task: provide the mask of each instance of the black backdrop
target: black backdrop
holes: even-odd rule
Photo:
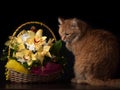
[[[53,31],[58,39],[60,39],[59,35],[58,34],[58,17],[68,18],[72,18],[77,17],[75,18],[81,19],[88,23],[89,24],[94,28],[102,28],[111,32],[117,36],[120,41],[120,35],[119,33],[120,31],[117,30],[113,24],[117,24],[114,21],[116,17],[116,16],[112,14],[114,10],[110,9],[112,8],[104,9],[105,8],[101,9],[88,9],[89,7],[86,9],[78,9],[78,6],[76,10],[75,6],[74,8],[67,8],[63,11],[64,10],[58,10],[58,12],[54,11],[53,9],[48,13],[43,14],[43,12],[39,10],[40,11],[34,12],[32,12],[28,14],[23,14],[25,13],[18,11],[21,13],[19,14],[13,13],[11,16],[11,13],[2,15],[0,15],[0,55],[2,55],[2,49],[3,51],[5,41],[7,40],[9,35],[12,35],[16,28],[22,24],[29,21],[39,21],[44,23],[50,27]],[[2,79],[3,83],[5,78],[4,75],[4,67],[5,63],[0,61],[0,82]],[[62,13],[65,12],[67,13]],[[69,11],[70,10],[72,11]]]

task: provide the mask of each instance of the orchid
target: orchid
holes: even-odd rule
[[[63,55],[63,53],[61,53],[62,43],[62,41],[60,40],[56,40],[56,38],[54,34],[48,27],[43,24],[39,26],[35,24],[34,22],[30,28],[31,29],[28,29],[30,25],[26,26],[26,24],[22,24],[21,26],[16,29],[16,31],[11,35],[13,36],[9,36],[9,40],[5,42],[5,46],[6,46],[3,50],[3,58],[2,56],[1,60],[8,60],[5,66],[6,70],[5,74],[6,76],[6,80],[12,80],[10,79],[16,77],[20,76],[20,78],[24,78],[25,75],[25,79],[22,80],[26,80],[26,76],[28,75],[28,81],[26,82],[32,82],[30,81],[29,80],[30,76],[35,76],[35,77],[40,76],[40,78],[41,80],[43,75],[43,77],[47,76],[47,78],[50,74],[50,78],[54,78],[54,74],[56,78],[53,79],[57,79],[56,74],[57,73],[59,74],[58,77],[59,77],[60,73],[63,73],[63,71],[65,68],[66,61]],[[46,29],[50,31],[50,33],[47,32],[43,33]],[[15,72],[15,76],[13,75],[11,75],[13,70],[14,74]],[[27,24],[31,24],[33,22],[30,22]],[[46,36],[48,35],[46,34],[52,34],[50,35]],[[38,80],[39,82],[39,77],[38,78],[37,82]],[[16,74],[21,74],[19,75]],[[39,24],[41,24],[40,22]],[[23,26],[25,25],[25,27]],[[33,25],[34,24],[36,25]],[[45,27],[42,27],[43,26]],[[53,77],[52,76],[53,74]]]
[[[37,32],[34,32],[30,30],[24,30],[20,32],[17,36],[12,37],[12,35],[9,39],[11,40],[9,40],[4,44],[17,52],[13,53],[13,58],[14,56],[17,60],[18,61],[22,64],[25,63],[27,63],[28,66],[31,66],[33,62],[37,60],[37,61],[39,60],[42,65],[44,60],[44,59],[46,56],[50,58],[52,58],[52,56],[50,52],[49,51],[53,44],[54,39],[49,39],[47,43],[47,39],[46,41],[47,37],[48,36],[43,36],[43,31],[42,29],[38,29]]]

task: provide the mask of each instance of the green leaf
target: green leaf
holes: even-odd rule
[[[60,40],[56,41],[53,45],[50,50],[52,54],[58,54],[60,51],[62,47],[62,42],[63,41]]]
[[[29,66],[26,61],[25,63],[24,61],[23,65],[25,68],[29,68]]]
[[[6,47],[2,50],[2,54],[0,55],[0,59],[1,61],[8,60],[8,47]]]

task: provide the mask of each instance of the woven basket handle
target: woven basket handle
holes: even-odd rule
[[[45,24],[41,22],[35,21],[29,21],[31,22],[27,22],[22,24],[16,29],[12,35],[13,36],[15,36],[20,29],[25,26],[31,24],[37,24],[41,26],[42,26],[48,30],[49,30],[49,31],[55,40],[56,42],[56,38],[52,30]],[[10,47],[8,50],[8,60],[10,56]]]

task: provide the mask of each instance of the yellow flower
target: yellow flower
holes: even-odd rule
[[[17,52],[16,53],[15,57],[18,58],[23,58],[25,54],[26,55],[27,55],[31,53],[33,53],[29,50],[25,49],[22,50]]]
[[[42,37],[43,33],[43,31],[44,30],[40,29],[36,32],[36,36],[38,37]]]
[[[45,56],[51,57],[51,55],[49,51],[50,50],[50,46],[43,46],[43,50],[42,51],[38,51],[36,57],[39,61],[40,59],[41,64],[43,64],[43,59],[44,61]]]
[[[17,51],[19,51],[23,49],[25,49],[25,47],[24,43],[21,38],[22,37],[17,37],[16,40],[17,44],[18,43],[17,47],[18,47]]]
[[[47,36],[43,36],[43,31],[42,29],[38,29],[36,33],[30,30],[25,30],[21,31],[18,35],[13,37],[12,35],[10,38],[10,40],[5,43],[8,46],[12,49],[16,51],[16,52],[13,53],[13,57],[17,58],[16,59],[16,61],[20,62],[22,64],[27,63],[28,66],[31,66],[32,65],[34,61],[39,60],[42,65],[45,58],[45,56],[52,58],[51,53],[49,51],[51,47],[53,44],[54,39],[49,39],[47,42],[46,38],[47,40]]]
[[[45,55],[51,57],[51,55],[49,51],[51,47],[52,46],[44,46],[43,49],[42,54],[43,52],[44,57]]]
[[[42,45],[46,44],[46,41],[47,37],[46,36],[42,36],[43,31],[44,30],[40,29],[36,32],[34,39],[35,49],[38,51],[40,49]]]
[[[23,50],[22,50],[18,52],[17,51],[15,56],[18,60],[18,61],[22,63],[27,62],[28,65],[30,66],[32,63],[33,58],[35,60],[36,59],[34,53],[33,55],[32,51],[25,49]]]
[[[48,41],[47,45],[50,46],[54,45],[53,44],[54,39],[51,39],[51,37]]]
[[[10,41],[9,39],[7,42],[6,40],[5,45],[10,47],[11,49],[15,49],[18,44],[16,38],[17,37],[9,36]]]

